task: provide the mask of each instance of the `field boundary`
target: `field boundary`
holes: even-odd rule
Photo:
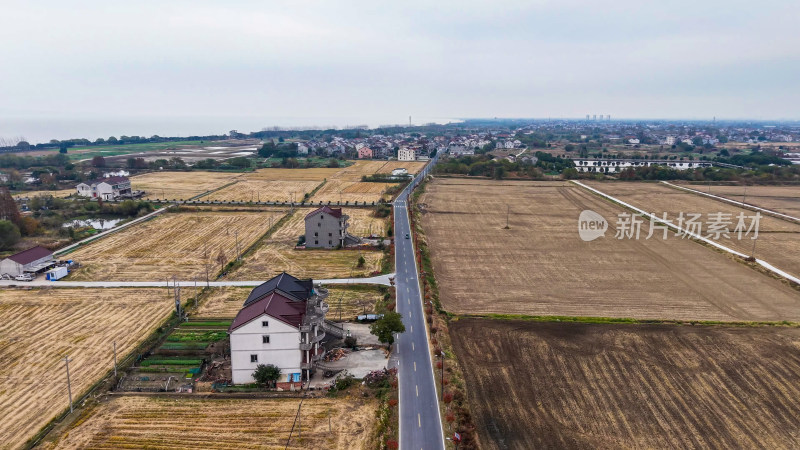
[[[669,221],[659,218],[653,214],[644,211],[603,192],[572,179],[571,182],[598,195],[638,213],[652,221],[663,224],[676,231],[687,235],[694,239],[731,254],[739,257],[749,262],[752,257],[732,249],[692,232],[687,231]],[[772,272],[786,279],[795,284],[800,285],[800,278],[792,275],[774,266],[768,262],[760,259],[755,258],[754,262]]]
[[[203,197],[211,194],[233,185],[237,184],[240,180],[236,180],[232,182],[231,182],[210,190],[189,198],[188,201],[197,200]]]
[[[730,199],[701,191],[680,186],[671,183],[667,181],[662,181],[660,182],[666,185],[678,189],[708,197],[721,201],[745,208],[760,211],[784,220],[794,221],[792,222],[800,223],[800,218],[788,215],[764,208]]]
[[[245,258],[250,256],[257,250],[266,243],[267,238],[268,239],[278,230],[290,220],[298,210],[297,209],[293,209],[278,220],[267,231],[245,250],[241,254],[238,260],[231,261],[221,270],[217,274],[214,279],[219,280],[225,276],[231,274],[243,265]]]

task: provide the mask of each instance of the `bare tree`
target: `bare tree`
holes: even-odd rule
[[[218,255],[216,260],[220,265],[220,272],[222,272],[227,258],[224,249],[220,249],[220,251]]]

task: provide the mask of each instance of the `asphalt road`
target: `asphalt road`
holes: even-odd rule
[[[406,331],[398,336],[395,351],[398,359],[400,431],[400,449],[444,449],[444,435],[439,410],[431,356],[429,349],[422,299],[415,260],[415,252],[412,239],[404,238],[411,233],[407,207],[407,200],[412,186],[416,185],[435,162],[434,159],[412,184],[399,195],[394,203],[394,233],[395,237],[396,269],[397,312],[403,316]]]

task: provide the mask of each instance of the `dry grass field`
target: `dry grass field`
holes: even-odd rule
[[[703,213],[702,221],[707,221],[707,214],[719,212],[729,214],[734,224],[729,227],[733,229],[736,223],[736,217],[740,212],[748,216],[756,213],[718,200],[684,191],[658,183],[591,182],[586,184],[639,208],[660,215],[667,211],[669,219],[676,219],[679,213]],[[756,244],[756,257],[765,260],[779,268],[796,276],[800,276],[800,224],[770,216],[761,215],[758,240]],[[716,242],[746,254],[752,254],[753,242],[748,235],[739,240],[735,234],[730,234],[730,238],[722,237]],[[704,225],[703,234],[707,233]]]
[[[150,198],[182,199],[186,200],[240,179],[241,174],[235,174],[216,172],[196,172],[154,172],[136,176],[130,178],[132,189],[145,191],[146,197]]]
[[[683,183],[682,186],[704,192],[709,192],[714,195],[721,196],[732,200],[746,203],[796,217],[800,217],[800,185],[786,186],[711,186]]]
[[[116,341],[118,354],[123,355],[130,351],[170,313],[174,306],[163,290],[151,289],[63,289],[0,290],[0,375],[0,408],[3,418],[0,430],[0,448],[16,448],[30,438],[51,419],[68,407],[68,401],[63,357],[69,354],[73,398],[77,398],[113,366],[113,353],[112,342]]]
[[[615,240],[615,219],[621,209],[580,187],[569,184],[454,179],[438,179],[429,185],[421,200],[425,205],[422,223],[430,249],[443,307],[448,311],[463,314],[508,313],[512,314],[617,317],[659,319],[745,321],[750,320],[800,320],[800,294],[782,283],[697,243],[681,239]],[[578,215],[585,209],[595,210],[610,222],[605,237],[589,242],[582,241],[578,234]],[[510,205],[509,229],[505,230],[507,205]]]
[[[120,449],[125,448],[174,449],[284,449],[300,402],[300,398],[245,399],[190,398],[184,397],[179,399],[131,396],[121,396],[108,399],[89,413],[89,417],[70,430],[55,443],[51,442],[44,448]],[[303,400],[302,409],[301,437],[295,430],[288,448],[349,449],[373,448],[376,444],[372,435],[376,420],[377,399],[352,396],[332,399],[326,398],[314,398]]]
[[[393,183],[363,182],[356,182],[337,180],[330,180],[318,191],[310,198],[314,202],[346,202],[377,202],[384,198],[388,200],[388,196],[384,195],[387,189],[397,184]]]
[[[379,288],[375,286],[365,285],[350,286],[346,285],[330,285],[326,287],[329,292],[328,303],[330,307],[329,319],[338,320],[341,314],[342,320],[350,320],[360,314],[374,313],[374,304],[383,297]],[[198,318],[234,318],[252,289],[245,287],[220,287],[211,289],[193,317]]]
[[[233,211],[164,213],[154,219],[129,228],[89,244],[69,254],[70,258],[81,263],[82,267],[71,275],[69,280],[92,280],[149,281],[164,280],[174,275],[182,280],[205,279],[205,269],[203,253],[207,247],[211,264],[209,272],[212,276],[221,270],[216,258],[223,250],[229,262],[235,255],[237,230],[240,250],[244,251],[268,230],[270,219],[277,221],[285,214],[283,210],[268,210],[260,212],[237,212]]]
[[[300,235],[304,234],[304,216],[315,208],[298,208],[285,224],[271,236],[252,254],[247,257],[243,265],[226,278],[236,280],[265,280],[283,271],[302,278],[322,279],[326,278],[361,277],[379,269],[382,252],[375,250],[334,250],[312,249],[296,250],[295,246]],[[384,219],[377,219],[366,216],[367,212],[362,216],[359,208],[344,208],[344,213],[352,216],[350,232],[357,235],[359,230],[364,230],[367,223],[383,222]],[[367,260],[364,268],[355,268],[360,254]]]
[[[427,162],[421,161],[388,161],[375,173],[391,173],[392,170],[400,168],[405,168],[409,174],[415,174],[424,168]]]
[[[52,196],[58,198],[63,198],[76,193],[76,189],[65,189],[61,190],[54,190],[32,191],[19,192],[12,195],[15,200],[21,198],[30,198],[48,196]]]
[[[200,200],[219,201],[276,201],[287,202],[293,199],[298,202],[301,201],[306,193],[310,193],[322,182],[312,181],[257,180],[243,179],[234,184],[200,198]]]
[[[800,408],[800,331],[796,328],[707,326],[578,324],[462,319],[450,324],[455,352],[465,373],[470,404],[482,449],[571,448],[613,449],[628,448],[798,448],[800,441],[796,419]]]
[[[245,179],[250,180],[257,180],[272,181],[276,180],[293,181],[315,181],[320,182],[326,179],[331,179],[335,177],[338,172],[343,169],[337,168],[318,168],[296,169],[275,168],[259,169],[246,175]]]

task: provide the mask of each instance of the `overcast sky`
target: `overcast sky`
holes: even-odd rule
[[[278,122],[287,118],[336,118],[396,122],[412,116],[430,118],[487,117],[581,117],[587,114],[610,114],[616,118],[800,118],[800,36],[797,30],[800,2],[793,0],[649,0],[417,1],[195,1],[3,1],[0,10],[0,117],[32,118],[57,117],[111,118],[116,117],[180,118],[206,116],[257,117]]]

